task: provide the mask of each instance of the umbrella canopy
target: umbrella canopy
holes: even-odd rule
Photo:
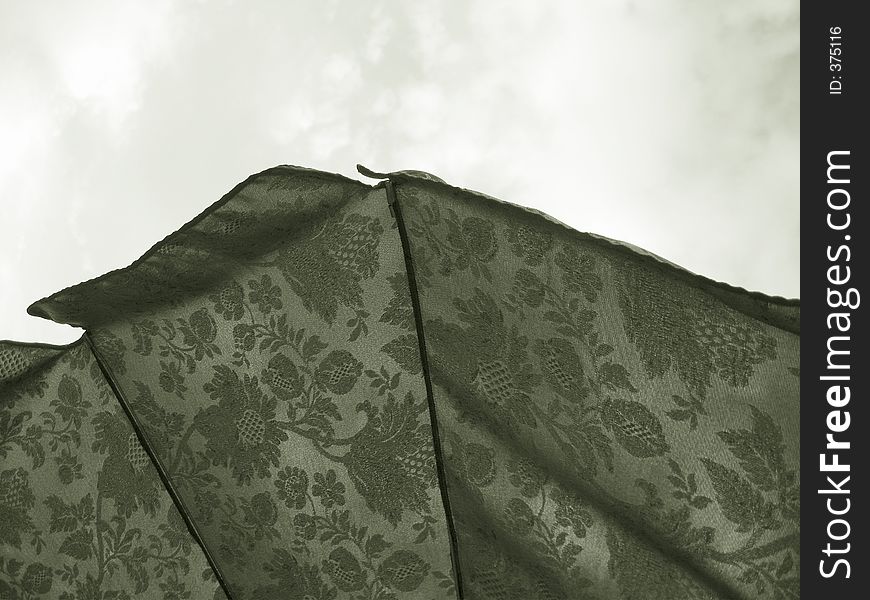
[[[29,313],[86,329],[82,340],[65,348],[3,343],[0,347],[0,588],[7,597],[131,597],[379,599],[797,598],[799,553],[799,302],[752,293],[695,275],[626,244],[576,231],[544,215],[454,186],[420,171],[363,174],[382,180],[375,185],[300,167],[281,166],[254,175],[128,267],[57,293],[30,306]]]

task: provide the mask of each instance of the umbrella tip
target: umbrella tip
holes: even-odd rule
[[[364,176],[376,179],[384,179],[388,177],[388,175],[383,173],[376,172],[369,169],[361,164],[357,164],[356,167],[358,172]]]

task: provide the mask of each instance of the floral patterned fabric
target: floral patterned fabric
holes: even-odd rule
[[[689,599],[712,598],[798,598],[799,305],[719,286],[606,240],[572,230],[548,218],[470,192],[418,178],[403,177],[394,185],[409,235],[441,438],[446,441],[445,470],[459,541],[458,555],[468,597],[483,599],[561,598]]]
[[[792,598],[798,596],[798,424],[799,304],[717,284],[612,241],[574,231],[540,214],[460,189],[419,171],[397,172],[375,185],[297,167],[278,167],[253,176],[130,266],[35,302],[29,313],[86,328],[85,342],[63,349],[8,345],[46,366],[22,371],[18,359],[6,359],[0,420],[2,590],[8,597],[140,597],[342,599]]]
[[[165,488],[131,424],[111,390],[83,338],[67,348],[0,342],[0,596],[5,600],[44,598],[102,600],[140,597],[225,599],[212,571]]]

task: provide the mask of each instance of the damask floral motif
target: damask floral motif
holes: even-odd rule
[[[576,537],[581,538],[585,537],[587,528],[592,525],[592,516],[589,510],[579,498],[573,495],[566,493],[562,488],[556,487],[553,492],[553,498],[556,503],[555,517],[556,523],[564,527],[568,527],[572,528]]]
[[[552,246],[552,237],[549,233],[536,228],[524,225],[520,225],[515,227],[509,226],[506,231],[508,240],[512,251],[515,255],[522,258],[527,265],[534,266],[541,264],[550,251]]]
[[[82,419],[87,413],[87,409],[91,408],[91,404],[83,398],[80,384],[77,380],[65,374],[58,385],[57,396],[57,400],[52,400],[51,406],[54,406],[58,414],[63,420],[72,422],[73,427],[77,428],[81,427]]]
[[[288,508],[302,509],[306,503],[309,479],[306,472],[298,467],[288,467],[278,472],[274,485],[278,488],[278,497],[283,500]]]
[[[263,373],[263,379],[275,395],[285,401],[291,401],[302,396],[305,391],[305,385],[301,373],[292,359],[283,354],[276,354],[270,360],[267,368]]]
[[[511,427],[518,423],[534,428],[537,422],[528,395],[534,385],[541,379],[529,361],[527,353],[528,338],[519,334],[516,327],[508,328],[502,312],[492,298],[479,289],[475,289],[472,298],[454,300],[461,326],[438,319],[427,323],[428,337],[442,350],[432,358],[436,363],[444,361],[438,367],[455,374],[470,386],[488,409],[497,414],[502,424]],[[469,407],[471,413],[478,409]]]
[[[582,252],[575,245],[562,245],[555,257],[555,263],[564,270],[563,280],[566,292],[571,293],[580,293],[589,302],[594,304],[597,300],[598,294],[603,288],[603,284],[597,268],[596,262],[592,254]]]
[[[520,459],[520,460],[509,463],[508,467],[510,474],[510,481],[512,485],[518,488],[522,496],[529,498],[537,496],[544,484],[545,477],[539,466],[527,459]]]
[[[361,565],[354,555],[344,548],[340,547],[333,550],[324,563],[324,570],[328,574],[339,589],[346,592],[353,592],[361,589],[365,582],[365,577]]]
[[[237,373],[224,366],[216,366],[211,380],[202,388],[219,404],[210,406],[197,415],[195,422],[198,430],[205,436],[213,464],[228,464],[239,483],[249,483],[253,477],[266,477],[269,473],[269,467],[278,465],[278,444],[287,438],[287,433],[277,424],[276,415],[277,400],[265,395],[259,385],[257,378],[246,374],[241,379]]]
[[[317,525],[315,519],[310,515],[303,513],[299,513],[293,517],[294,528],[297,535],[301,538],[307,540],[313,540],[317,532]]]
[[[553,338],[546,340],[539,340],[535,347],[535,351],[541,358],[541,364],[544,375],[551,387],[565,399],[579,404],[583,402],[590,392],[589,386],[586,380],[581,360],[576,350],[567,340],[560,338]]]
[[[39,378],[46,384],[37,388],[20,379],[7,389],[10,382],[0,380],[0,426],[0,468],[0,484],[0,596],[20,600],[90,598],[104,600],[137,597],[223,597],[202,553],[162,485],[150,459],[117,402],[106,402],[108,386],[83,340],[67,348],[32,348],[34,356],[43,355]],[[16,406],[6,401],[13,395],[19,399]],[[27,462],[27,468],[13,466]]]
[[[0,380],[8,385],[26,372],[31,362],[27,352],[20,348],[12,347],[5,347],[0,350]]]
[[[625,600],[644,600],[648,598],[666,598],[676,600],[693,600],[717,596],[702,583],[698,581],[687,571],[665,557],[642,541],[634,539],[614,526],[607,530],[607,543],[610,554],[608,565],[609,572],[618,584],[621,595]]]
[[[71,484],[74,480],[83,478],[83,469],[82,464],[78,461],[78,457],[72,454],[69,449],[63,448],[59,456],[54,458],[58,468],[58,476],[61,483],[65,485]]]
[[[399,367],[412,374],[418,375],[422,373],[422,366],[419,347],[415,334],[409,334],[400,336],[383,345],[381,349],[385,354],[392,358]]]
[[[201,308],[191,314],[188,325],[181,328],[184,344],[193,349],[196,360],[202,360],[203,356],[207,355],[211,357],[213,353],[220,350],[213,343],[217,334],[216,324],[214,319],[206,308]]]
[[[250,302],[255,305],[263,314],[267,315],[273,310],[281,310],[283,307],[280,288],[272,283],[271,277],[267,274],[263,274],[259,280],[252,279],[248,283],[250,289],[249,296]]]
[[[413,330],[415,326],[407,276],[404,272],[399,272],[392,275],[388,279],[393,295],[379,320],[384,323],[390,323],[408,331]]]
[[[434,456],[432,448],[425,442],[429,437],[429,431],[418,419],[418,415],[427,409],[424,402],[416,402],[410,392],[401,402],[389,394],[386,402],[381,410],[372,405],[362,406],[369,416],[364,428],[354,436],[347,454],[341,459],[347,467],[350,479],[371,510],[381,515],[392,525],[396,525],[401,519],[403,511],[427,512],[429,501],[426,490],[435,484]]]
[[[270,495],[266,493],[260,493],[253,496],[248,503],[243,505],[244,516],[246,523],[253,527],[255,537],[263,537],[268,529],[275,525],[278,515],[277,509]]]
[[[42,397],[49,385],[40,374],[40,363],[45,359],[41,353],[20,345],[0,346],[0,392],[5,395],[10,406],[22,397],[31,396]],[[0,445],[0,452],[2,452],[2,445]]]
[[[351,354],[344,350],[333,350],[323,360],[318,367],[315,375],[317,382],[329,391],[338,395],[346,394],[352,390],[362,371],[362,364]]]
[[[120,514],[129,517],[136,510],[140,508],[153,515],[157,509],[160,495],[159,482],[151,468],[150,460],[137,437],[131,430],[126,415],[119,409],[115,412],[101,412],[94,417],[95,439],[92,445],[93,450],[107,456],[97,481],[97,489],[106,497],[114,500]]]
[[[613,435],[615,440],[631,455],[640,458],[646,458],[665,454],[671,448],[665,438],[660,419],[640,402],[629,400],[616,399],[603,402],[601,408],[603,421]]]
[[[474,442],[464,443],[460,442],[453,456],[457,469],[461,471],[469,482],[476,487],[486,486],[494,480],[496,472],[496,466],[494,453],[490,448]]]
[[[451,226],[446,239],[457,249],[466,251],[456,256],[457,267],[462,270],[472,261],[483,263],[490,261],[495,255],[498,246],[492,224],[485,220],[475,217],[467,217],[457,226]]]
[[[733,595],[782,599],[797,597],[799,488],[795,442],[782,435],[797,428],[795,369],[800,341],[783,322],[796,322],[797,306],[715,285],[610,241],[573,231],[546,218],[409,172],[373,187],[326,174],[286,166],[254,177],[131,267],[45,299],[34,311],[86,326],[101,364],[76,350],[56,361],[0,348],[0,480],[0,535],[0,545],[22,557],[0,562],[0,595],[28,598],[40,593],[107,600],[138,596],[210,597],[217,584],[199,549],[207,551],[234,597],[342,600],[460,597],[494,600],[593,597],[695,599]],[[193,541],[179,513],[172,508],[151,463],[156,460],[200,537]],[[63,563],[56,568],[38,555],[48,547]],[[119,402],[134,416],[136,432]]]
[[[158,379],[160,387],[168,393],[174,393],[183,394],[188,389],[184,381],[184,377],[178,364],[174,363],[161,362],[161,372]]]
[[[53,579],[53,574],[51,568],[41,563],[31,563],[26,569],[22,578],[22,587],[28,592],[35,595],[45,594],[51,590]]]
[[[34,496],[29,481],[27,472],[22,468],[3,470],[0,474],[0,512],[4,518],[0,522],[0,543],[9,544],[20,548],[22,534],[30,531],[33,527],[30,511],[34,504]]]
[[[516,272],[513,291],[523,304],[533,308],[538,308],[542,306],[546,296],[546,289],[542,281],[531,271],[527,269],[521,269]]]
[[[312,230],[291,246],[281,251],[275,263],[294,291],[302,299],[304,306],[330,324],[335,321],[339,306],[361,309],[362,293],[361,282],[372,277],[377,272],[379,257],[377,247],[384,230],[382,223],[367,216],[351,213],[340,219],[329,219],[321,226]]]
[[[407,550],[397,550],[387,557],[381,564],[377,573],[386,584],[402,592],[412,592],[418,588],[428,572],[430,566],[415,553]]]
[[[265,600],[333,600],[337,598],[336,590],[325,585],[317,565],[309,564],[302,564],[284,548],[276,548],[272,556],[272,560],[265,567],[270,576],[274,580],[274,584],[257,587],[253,596]]]
[[[244,313],[244,289],[235,281],[231,281],[226,284],[216,293],[209,296],[209,300],[213,303],[215,312],[227,321],[237,321],[241,319]]]
[[[518,535],[525,536],[531,533],[535,520],[534,514],[527,502],[519,498],[512,498],[508,503],[505,513],[505,517]]]
[[[629,337],[637,346],[648,374],[653,377],[662,377],[672,366],[687,385],[690,392],[701,399],[705,397],[713,376],[717,375],[733,387],[746,387],[758,364],[777,358],[776,340],[764,331],[763,327],[733,310],[714,301],[712,296],[688,286],[682,294],[673,295],[663,281],[647,271],[628,266],[618,290],[618,297],[625,319],[625,329]],[[655,319],[647,318],[650,313],[660,315]]]
[[[608,596],[613,588],[575,560],[586,540],[606,541],[610,550],[608,570],[622,598],[719,598],[705,586],[705,578],[728,581],[724,585],[777,598],[793,597],[790,579],[793,567],[787,523],[794,511],[797,485],[794,473],[776,461],[785,445],[755,408],[719,401],[717,419],[734,419],[737,414],[754,413],[752,429],[731,429],[688,440],[670,429],[671,424],[705,432],[714,409],[705,401],[715,379],[756,396],[750,385],[761,363],[778,359],[780,342],[757,315],[768,313],[742,297],[737,311],[685,275],[672,276],[665,267],[618,244],[585,236],[516,208],[429,183],[405,180],[397,188],[418,277],[420,304],[439,419],[451,450],[444,459],[455,503],[464,580],[473,597],[573,597],[569,592],[595,586],[589,597]],[[507,255],[499,246],[491,260],[500,269],[474,273],[459,286],[441,241],[460,229],[455,225],[473,217],[488,220],[505,233]],[[461,447],[479,434],[524,451],[519,458],[508,462],[505,476],[518,495],[504,499],[503,485],[487,485],[467,469]],[[598,524],[593,508],[602,504],[640,524],[668,551],[661,556],[631,531]],[[505,536],[521,536],[527,551],[513,563],[489,532],[494,507],[500,507]],[[727,538],[741,537],[746,548],[759,548],[753,558],[729,554],[714,528],[699,523],[727,521]],[[556,485],[547,478],[552,471],[578,485]],[[778,398],[764,397],[781,412],[786,404]],[[673,371],[685,387],[674,388],[668,375]],[[766,378],[769,389],[793,389]],[[650,390],[674,390],[660,400]],[[729,449],[739,465],[721,458]],[[636,505],[637,484],[646,500]],[[682,560],[693,564],[687,571],[678,567]],[[698,451],[711,447],[709,459]]]
[[[312,495],[320,499],[320,501],[324,508],[330,508],[336,505],[341,506],[345,505],[345,487],[343,483],[337,480],[336,474],[333,469],[329,469],[326,474],[314,473],[314,482],[312,486]]]
[[[497,253],[499,245],[493,224],[485,219],[474,217],[461,218],[455,210],[436,204],[423,206],[421,221],[409,223],[408,228],[413,235],[427,238],[426,252],[421,248],[417,254],[417,277],[426,282],[434,270],[444,276],[457,271],[469,271],[476,277],[491,279],[490,263]]]
[[[244,353],[253,350],[256,343],[256,333],[254,327],[245,323],[238,323],[233,329],[233,337],[234,347],[237,352]]]

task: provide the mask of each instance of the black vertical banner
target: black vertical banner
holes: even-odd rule
[[[804,598],[856,599],[870,597],[870,533],[867,529],[870,447],[870,361],[865,350],[868,345],[867,273],[870,268],[866,243],[870,232],[870,213],[867,209],[868,177],[867,127],[870,98],[867,93],[869,22],[860,16],[868,8],[864,2],[837,0],[801,3],[801,302],[802,306],[801,397],[801,591]]]

